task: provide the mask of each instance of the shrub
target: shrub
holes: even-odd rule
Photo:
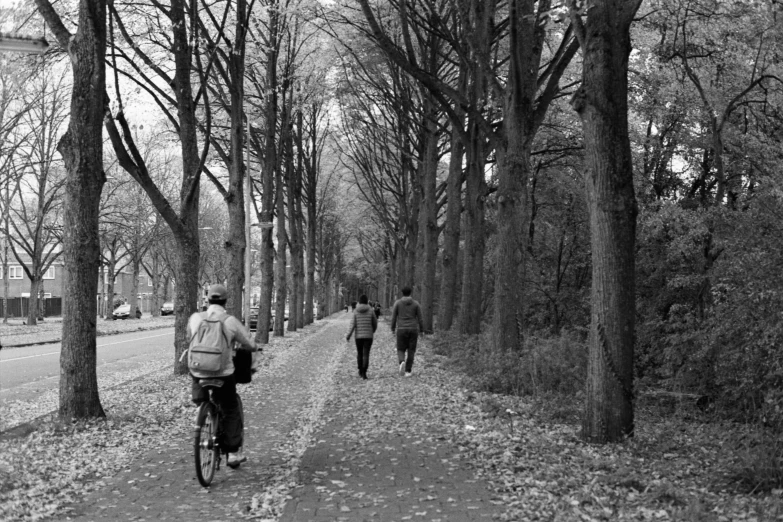
[[[501,394],[538,396],[550,394],[560,394],[575,395],[583,390],[585,381],[587,360],[587,347],[574,332],[565,332],[558,337],[545,339],[534,337],[526,338],[524,349],[518,353],[495,350],[492,336],[486,333],[479,336],[466,336],[451,332],[440,332],[432,341],[434,352],[446,356],[459,367],[479,390]]]
[[[749,493],[767,493],[774,489],[783,489],[783,440],[772,430],[762,429],[752,433],[736,442],[737,450],[737,461],[735,474],[732,478],[739,484],[740,488]]]

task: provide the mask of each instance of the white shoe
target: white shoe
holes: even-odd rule
[[[412,377],[412,373],[410,372],[406,372],[405,375],[405,377]]]
[[[235,453],[229,453],[228,458],[228,466],[235,469],[239,467],[241,463],[247,461],[247,457],[243,455],[242,447]]]
[[[404,361],[400,363],[399,368],[399,376],[403,376],[405,373],[405,361]]]

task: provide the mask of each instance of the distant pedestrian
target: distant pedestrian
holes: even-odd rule
[[[403,297],[397,300],[393,305],[391,323],[391,331],[396,334],[396,340],[399,365],[399,375],[411,376],[419,332],[424,330],[420,304],[411,297],[411,287],[404,287],[402,291]]]
[[[350,329],[345,339],[349,341],[353,332],[356,333],[355,340],[357,351],[357,363],[359,376],[366,381],[369,362],[370,351],[373,341],[373,337],[377,327],[377,319],[368,303],[368,299],[366,295],[362,295],[359,299],[359,303],[353,316]]]
[[[357,302],[356,301],[352,301],[351,303],[351,307],[352,311],[355,311],[357,306]]]
[[[381,306],[379,302],[375,302],[374,311],[377,319],[378,318],[379,318],[381,314]]]

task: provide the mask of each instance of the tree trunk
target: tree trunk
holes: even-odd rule
[[[41,280],[37,277],[33,277],[30,282],[30,296],[28,302],[27,325],[34,326],[32,325],[37,325],[37,319],[39,316],[38,297]]]
[[[78,30],[63,47],[68,51],[73,71],[73,84],[69,128],[58,144],[67,172],[64,208],[64,238],[63,245],[66,276],[63,283],[63,319],[60,367],[59,417],[65,419],[105,416],[99,399],[96,369],[96,328],[97,306],[95,298],[97,291],[96,275],[100,261],[99,218],[99,207],[105,176],[103,169],[103,118],[106,105],[105,92],[106,6],[102,0],[80,0]],[[47,22],[52,25],[53,20],[47,15]]]
[[[315,283],[316,261],[317,204],[316,200],[317,195],[316,148],[314,145],[313,150],[312,164],[306,169],[307,177],[307,195],[306,206],[307,210],[306,267],[306,275],[304,305],[305,309],[305,324],[310,324],[314,322],[313,312],[315,295]],[[313,145],[317,144],[315,125],[313,125],[312,134]],[[323,304],[323,298],[319,298],[319,319],[323,317],[323,313],[320,309]]]
[[[628,59],[631,48],[629,28],[640,1],[605,0],[593,3],[588,11],[585,26],[578,32],[583,51],[582,85],[571,102],[581,118],[584,132],[586,161],[585,181],[592,239],[592,286],[586,406],[582,435],[586,440],[599,443],[616,442],[634,434],[633,369],[635,303],[634,286],[635,268],[634,259],[637,206],[633,186],[632,158],[628,130],[627,110],[628,82],[627,77]],[[580,26],[582,18],[572,12],[572,18]]]
[[[485,230],[484,221],[485,215],[484,202],[487,192],[484,169],[485,161],[484,139],[475,123],[469,123],[469,144],[467,152],[466,188],[465,205],[465,226],[466,236],[463,269],[463,279],[460,309],[460,333],[474,335],[480,333],[482,310],[482,298],[485,246]]]
[[[433,332],[433,325],[436,285],[435,281],[439,230],[437,220],[437,203],[436,198],[438,157],[438,113],[436,109],[435,102],[425,89],[422,89],[422,96],[425,101],[424,108],[424,124],[425,128],[422,173],[421,177],[422,193],[422,203],[421,207],[423,230],[421,231],[422,239],[423,266],[421,284],[421,299],[422,319],[425,332],[429,333]]]
[[[135,312],[138,306],[139,279],[140,275],[140,261],[135,255],[131,264],[132,274],[132,284],[129,299],[130,310],[128,319],[136,320]],[[136,245],[138,245],[137,241]]]
[[[442,255],[441,283],[439,303],[438,330],[449,330],[452,326],[454,315],[458,274],[458,265],[457,260],[459,252],[460,228],[460,223],[462,208],[462,198],[464,145],[460,136],[461,128],[452,130],[451,143],[451,153],[446,193],[447,199],[446,215],[444,229],[444,243]]]
[[[285,220],[284,195],[282,179],[282,174],[278,172],[276,183],[276,205],[277,227],[276,231],[277,241],[277,247],[275,259],[275,318],[273,336],[284,336],[284,329],[285,307],[287,295],[287,272],[286,268],[287,260],[287,237]]]
[[[113,314],[114,308],[115,269],[116,263],[115,254],[113,250],[107,267],[107,276],[108,282],[106,292],[106,318],[110,320],[114,320]]]
[[[187,360],[179,361],[184,350],[188,347],[190,340],[187,327],[190,316],[197,311],[199,295],[198,273],[200,250],[198,240],[198,221],[196,216],[188,225],[188,229],[192,231],[190,237],[176,238],[180,253],[177,257],[175,271],[175,354],[175,373],[182,375],[188,374]]]
[[[294,121],[289,121],[286,143],[286,174],[288,209],[288,229],[291,259],[291,289],[289,311],[288,331],[293,332],[298,329],[302,309],[301,304],[298,300],[300,296],[300,274],[297,266],[299,257],[300,240],[298,234],[299,230],[296,222],[298,218],[296,210],[298,196],[297,189],[299,185],[296,178],[299,174],[301,166],[295,168],[294,161],[294,149],[293,144],[294,138],[292,125]]]
[[[228,57],[228,75],[230,99],[229,175],[226,201],[229,219],[228,237],[224,245],[228,255],[228,272],[227,285],[228,297],[226,311],[243,322],[243,299],[244,291],[250,291],[250,281],[245,282],[245,257],[250,246],[246,245],[245,230],[249,216],[245,215],[245,197],[251,197],[244,193],[245,165],[243,156],[245,139],[243,102],[244,97],[245,49],[245,18],[247,9],[246,0],[237,0],[235,8],[236,17],[235,34],[235,45]]]
[[[255,341],[262,344],[268,344],[274,285],[274,253],[273,231],[271,227],[274,213],[277,160],[277,154],[275,141],[278,110],[278,88],[277,63],[279,48],[279,10],[275,8],[269,10],[269,25],[268,46],[266,56],[267,65],[266,76],[266,86],[268,94],[266,98],[265,131],[264,142],[261,209],[258,219],[262,225],[262,239],[260,247],[261,284],[258,320]]]
[[[152,257],[152,278],[153,286],[152,297],[153,295],[151,313],[152,317],[160,317],[160,310],[162,303],[160,293],[161,284],[160,263],[159,255],[153,252]]]

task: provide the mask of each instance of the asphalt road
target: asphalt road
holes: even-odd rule
[[[44,392],[58,387],[61,343],[0,350],[0,402],[12,399],[26,400],[34,398]],[[158,356],[162,353],[170,354],[173,362],[174,327],[156,330],[144,331],[99,337],[97,344],[97,371],[99,376],[124,370],[149,359],[152,354]]]

